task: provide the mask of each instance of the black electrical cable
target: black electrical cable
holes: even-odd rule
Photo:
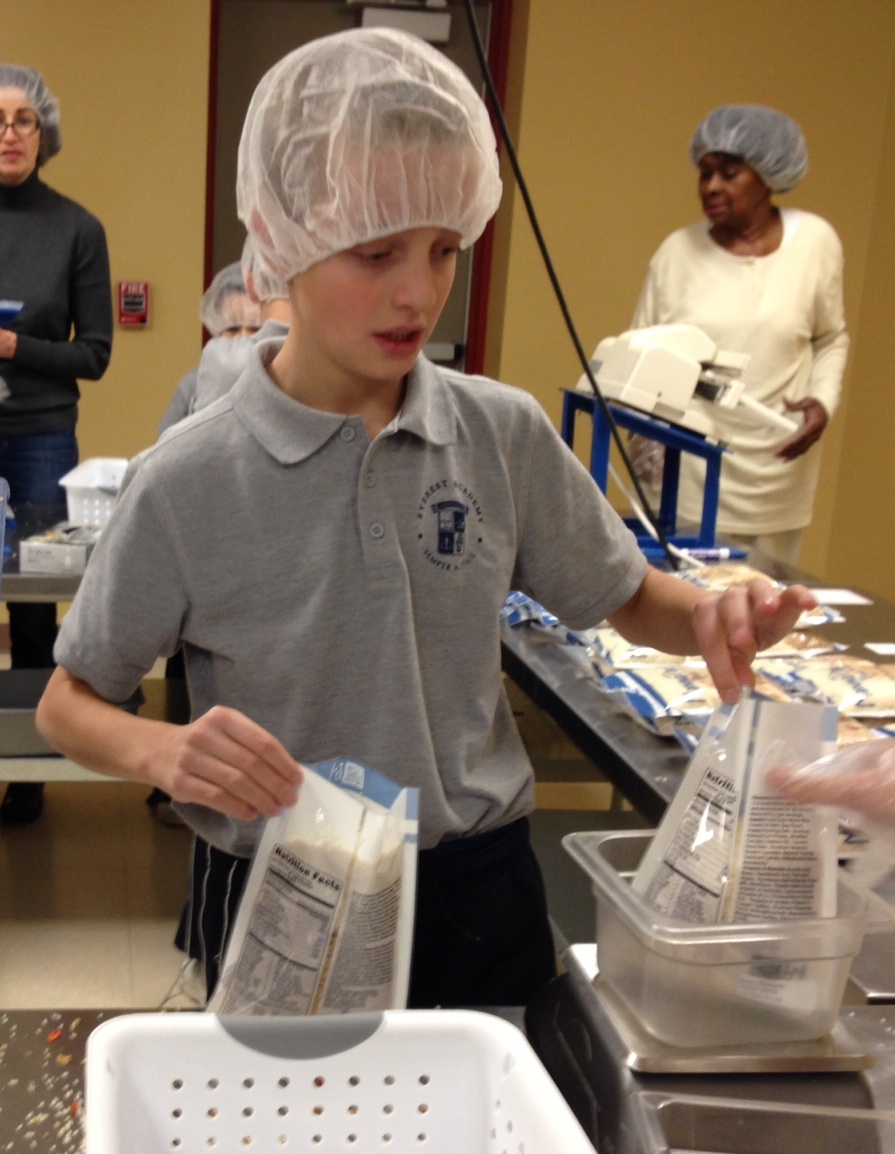
[[[489,68],[475,13],[473,0],[463,0],[474,47],[493,113],[498,123],[509,161],[549,278],[577,355],[636,490],[639,501],[654,530],[668,562],[673,569],[679,569],[680,563],[671,551],[666,535],[660,526],[636,474],[609,406],[598,386],[589,362],[578,335],[539,225],[532,201],[523,175]]]

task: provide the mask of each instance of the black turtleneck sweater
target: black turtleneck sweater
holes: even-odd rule
[[[0,436],[49,432],[74,426],[77,420],[78,378],[98,380],[108,367],[112,340],[112,305],[108,251],[103,227],[97,219],[78,204],[44,185],[36,172],[19,186],[0,185],[0,299],[24,301],[24,307],[18,317],[7,326],[17,333],[17,348],[13,359],[0,359],[0,377],[10,391],[0,403]]]

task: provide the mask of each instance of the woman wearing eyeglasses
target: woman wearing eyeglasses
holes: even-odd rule
[[[80,379],[99,380],[109,364],[112,338],[112,306],[108,251],[103,227],[91,213],[43,183],[39,169],[60,150],[59,105],[36,70],[0,63],[0,300],[23,302],[20,313],[0,328],[0,474],[10,484],[10,500],[22,537],[66,518],[66,499],[58,480],[78,463],[76,432]],[[9,603],[11,662],[13,668],[45,668],[53,665],[52,651],[56,632],[55,604]],[[35,783],[10,783],[0,809],[0,822],[13,825],[37,819],[43,806],[43,786]]]

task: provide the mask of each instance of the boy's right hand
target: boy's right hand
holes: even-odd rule
[[[250,821],[259,816],[273,817],[296,802],[303,775],[302,768],[275,737],[242,713],[229,707],[215,706],[196,721],[184,726],[172,726],[168,748],[159,750],[165,780],[159,784],[175,801],[204,805],[236,819]]]

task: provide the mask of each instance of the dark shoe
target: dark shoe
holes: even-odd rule
[[[44,801],[44,783],[24,782],[10,782],[8,786],[3,800],[0,804],[0,824],[8,826],[23,825],[37,820],[42,813]]]

